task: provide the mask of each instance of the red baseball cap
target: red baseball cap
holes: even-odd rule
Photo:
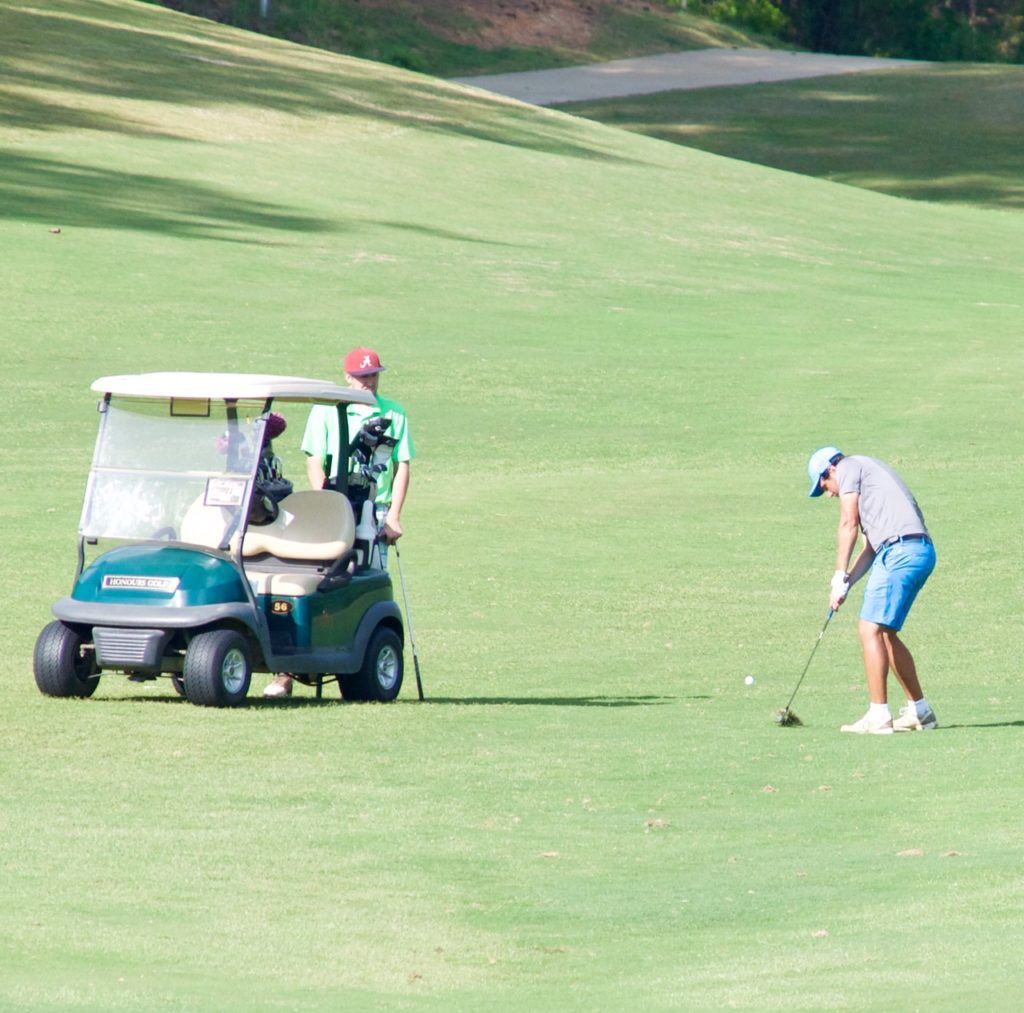
[[[349,375],[359,377],[376,374],[386,369],[381,364],[379,355],[371,349],[364,347],[357,347],[347,354],[344,361],[344,372]]]

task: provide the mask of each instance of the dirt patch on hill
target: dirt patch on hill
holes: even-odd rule
[[[633,12],[666,13],[662,4],[643,0],[619,0],[614,4],[584,0],[427,0],[416,5],[419,18],[437,34],[451,41],[491,49],[507,46],[585,50],[608,16],[611,8]],[[395,8],[394,0],[358,0],[360,6],[371,8]]]
[[[449,41],[490,49],[506,46],[519,47],[585,49],[607,18],[615,12],[669,14],[661,0],[615,0],[614,4],[601,0],[414,0],[348,0],[348,5],[343,1],[337,5],[357,12],[359,8],[393,11],[396,19],[406,18],[418,21]],[[228,23],[242,23],[237,0],[158,0],[163,6]],[[270,0],[271,15],[278,6],[277,0]]]
[[[681,14],[662,0],[320,0],[315,4],[268,0],[267,17],[259,18],[256,0],[155,0],[163,6],[308,45],[441,75],[533,69],[540,65],[590,64],[623,57],[737,43],[731,30]]]
[[[507,45],[548,47],[585,48],[593,36],[597,15],[597,5],[570,0],[466,0],[457,6],[464,7],[464,13],[477,24],[474,28],[463,29],[452,39],[486,48],[496,48]],[[437,26],[438,31],[447,34],[443,26]]]

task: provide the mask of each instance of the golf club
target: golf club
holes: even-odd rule
[[[776,714],[775,719],[780,726],[785,727],[801,725],[801,720],[790,709],[793,701],[808,670],[817,648],[821,641],[835,610],[830,608],[820,632],[815,642],[805,666],[786,706]]]
[[[414,629],[409,609],[406,584],[402,567],[400,553],[396,542],[392,544],[398,564],[405,611],[405,615],[409,628],[410,642],[412,647],[417,687],[420,701],[424,701],[424,694],[422,684]]]

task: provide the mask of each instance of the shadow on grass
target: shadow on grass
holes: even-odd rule
[[[154,137],[192,137],[134,117],[90,98],[177,104],[200,109],[243,107],[256,117],[268,110],[304,117],[351,116],[393,126],[476,139],[558,155],[614,162],[632,161],[582,140],[579,126],[533,109],[466,92],[429,78],[405,74],[387,66],[341,59],[318,50],[301,51],[267,39],[243,36],[198,20],[187,22],[141,4],[117,7],[81,0],[72,13],[30,9],[0,11],[0,57],[12,66],[8,84],[0,84],[0,122],[35,131],[80,128]]]
[[[0,216],[58,226],[115,228],[152,231],[183,238],[212,238],[235,242],[257,242],[240,234],[245,228],[297,232],[340,232],[344,226],[327,220],[292,214],[280,206],[234,196],[218,188],[170,177],[114,171],[0,150]]]
[[[1006,209],[1024,209],[1024,146],[1020,141],[1020,125],[1024,117],[1024,68],[1010,65],[948,65],[905,71],[855,74],[801,81],[664,93],[627,99],[565,105],[567,111],[673,143],[800,174],[814,176],[915,200],[970,203]]]
[[[290,698],[266,698],[255,696],[247,698],[245,703],[235,708],[224,708],[224,710],[273,709],[292,709],[313,706],[319,707],[334,706],[361,706],[362,704],[344,701],[337,693],[329,694],[326,686],[324,698],[318,699],[313,696],[294,696]],[[151,694],[110,697],[97,697],[91,702],[107,704],[145,704],[193,706],[188,700],[176,694],[163,693],[159,695]]]
[[[507,247],[519,247],[523,245],[480,237],[476,237],[446,229],[405,222],[371,219],[359,219],[360,223],[383,228],[396,229],[432,238],[494,246]]]
[[[646,695],[642,696],[519,697],[428,697],[423,701],[413,698],[402,698],[393,703],[410,705],[521,706],[588,707],[618,708],[662,705],[675,702],[676,697]],[[292,709],[306,707],[343,706],[348,707],[375,706],[371,704],[345,701],[328,692],[325,685],[325,696],[319,700],[313,696],[293,696],[287,699],[254,697],[247,699],[242,709]],[[190,706],[187,700],[176,695],[161,694],[103,698],[97,698],[95,702],[109,704],[178,704]],[[686,699],[711,699],[705,695],[697,695]]]
[[[603,707],[615,708],[662,705],[676,701],[674,697],[646,695],[642,696],[512,697],[428,697],[423,703],[435,705],[503,706]]]
[[[0,149],[0,216],[52,226],[112,228],[156,232],[179,238],[201,238],[261,245],[273,245],[266,240],[246,236],[247,229],[308,233],[334,233],[364,229],[395,229],[444,240],[499,246],[516,245],[467,234],[405,222],[363,218],[342,222],[289,213],[285,207],[240,197],[215,187],[165,176],[113,171]]]
[[[1007,728],[1016,727],[1020,728],[1024,727],[1024,720],[1011,720],[1013,721],[974,723],[940,724],[937,730],[948,730],[978,728]]]

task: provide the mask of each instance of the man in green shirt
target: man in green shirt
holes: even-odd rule
[[[366,421],[377,416],[392,420],[386,434],[396,440],[387,470],[378,477],[375,504],[376,517],[387,544],[392,544],[402,536],[401,515],[410,482],[410,463],[415,454],[406,412],[400,404],[378,394],[379,375],[384,369],[376,352],[360,346],[347,354],[344,365],[347,383],[350,387],[371,392],[377,401],[374,407],[355,404],[347,405],[348,431],[346,438],[349,444]],[[301,445],[307,456],[307,476],[313,489],[323,488],[326,482],[337,478],[338,460],[337,412],[334,408],[317,405],[311,411]],[[330,475],[326,470],[330,458]]]
[[[400,404],[378,394],[379,374],[384,371],[378,354],[370,348],[358,347],[349,352],[344,361],[346,380],[350,387],[371,392],[377,401],[374,406],[351,404],[346,406],[348,429],[345,439],[348,445],[370,418],[383,417],[391,420],[386,435],[396,440],[386,469],[377,479],[374,505],[375,521],[383,537],[381,560],[385,568],[387,560],[386,545],[395,543],[403,534],[401,514],[409,487],[411,460],[415,454],[406,412]],[[345,460],[346,454],[339,454],[338,413],[334,406],[313,405],[300,446],[307,456],[307,475],[312,489],[323,489],[326,483],[338,477],[339,457]],[[264,696],[281,697],[290,695],[293,681],[289,675],[280,675],[264,691]],[[354,474],[354,462],[349,460],[350,474]]]

